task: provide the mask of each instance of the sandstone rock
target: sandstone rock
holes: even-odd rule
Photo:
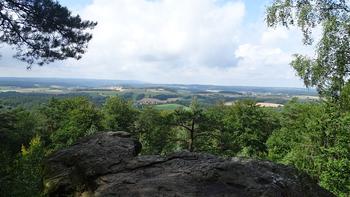
[[[235,196],[240,197],[249,196],[288,196],[292,197],[307,196],[334,196],[320,187],[306,175],[288,166],[276,164],[271,162],[237,158],[225,159],[207,154],[184,152],[175,153],[166,157],[156,156],[137,156],[141,149],[141,144],[124,132],[107,132],[84,138],[71,147],[52,154],[45,162],[45,169],[44,184],[46,193],[50,196],[176,196]]]

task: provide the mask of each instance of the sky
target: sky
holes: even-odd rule
[[[26,70],[26,64],[12,58],[13,51],[9,46],[1,45],[0,52],[2,56],[0,60],[0,77],[44,77],[67,78],[85,78],[127,80],[135,80],[152,83],[208,84],[221,85],[259,86],[278,87],[303,87],[303,83],[295,74],[289,64],[293,54],[299,53],[312,55],[312,47],[302,46],[302,37],[300,31],[296,29],[274,28],[267,28],[264,20],[265,10],[270,1],[266,0],[73,0],[58,0],[62,5],[66,6],[75,14],[79,14],[82,18],[99,22],[97,27],[92,31],[94,37],[89,44],[88,52],[79,61],[70,59],[42,66],[35,66],[30,70]]]

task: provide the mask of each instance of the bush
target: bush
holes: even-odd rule
[[[42,170],[41,163],[43,160],[45,154],[44,149],[40,137],[37,136],[32,139],[28,148],[22,146],[21,154],[12,164],[11,170],[9,172],[10,177],[7,183],[9,190],[7,190],[4,196],[22,197],[23,196],[33,197],[37,197],[42,195]]]

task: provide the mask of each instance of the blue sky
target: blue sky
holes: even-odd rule
[[[84,7],[92,3],[92,0],[58,0],[61,4],[70,8],[76,9],[80,8],[79,9]]]
[[[246,18],[246,22],[254,22],[259,19],[264,12],[265,11],[264,9],[266,5],[267,5],[269,1],[263,0],[243,0],[246,5],[247,13]],[[74,10],[78,10],[92,3],[92,0],[73,0],[75,1],[69,0],[58,0],[61,4],[66,6]],[[232,3],[232,0],[217,0],[217,2],[224,4],[231,1]]]
[[[89,50],[80,61],[70,60],[53,63],[42,67],[34,66],[32,70],[25,70],[25,64],[10,57],[13,52],[7,45],[0,48],[0,52],[3,56],[0,62],[0,76],[33,77],[57,77],[137,80],[154,83],[170,83],[236,85],[288,87],[303,87],[302,82],[295,76],[295,72],[290,68],[289,63],[293,54],[298,53],[312,54],[312,50],[302,45],[300,32],[294,28],[288,30],[283,28],[271,29],[267,28],[264,20],[265,8],[271,0],[73,0],[58,0],[61,4],[68,7],[73,13],[81,15],[85,19],[97,21],[98,25],[92,33],[94,37],[89,45]]]

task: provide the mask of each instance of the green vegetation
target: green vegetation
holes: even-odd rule
[[[159,105],[155,105],[154,108],[160,110],[175,110],[179,108],[187,108],[186,106],[179,104],[161,104]]]
[[[350,6],[348,1],[342,0],[329,1],[325,0],[275,0],[267,10],[267,22],[269,26],[281,25],[286,27],[294,25],[300,27],[304,35],[304,44],[309,45],[313,44],[312,31],[315,27],[322,27],[322,35],[316,46],[316,54],[314,58],[299,54],[295,55],[291,64],[300,78],[304,80],[304,84],[309,87],[316,87],[320,95],[324,98],[321,103],[303,104],[292,103],[285,107],[281,115],[281,128],[275,131],[267,141],[269,149],[269,158],[275,161],[293,165],[311,175],[319,181],[320,185],[340,196],[350,196],[350,165],[349,98],[349,76],[350,24]]]
[[[0,115],[1,130],[0,141],[0,160],[2,167],[0,171],[0,196],[23,196],[24,193],[30,196],[37,196],[41,194],[41,160],[54,151],[69,146],[81,138],[99,132],[114,130],[123,130],[131,133],[140,140],[143,146],[142,154],[167,154],[175,151],[184,150],[200,152],[206,152],[226,157],[236,156],[266,159],[294,166],[306,172],[318,181],[320,185],[341,196],[347,196],[350,191],[350,179],[348,175],[350,167],[349,129],[350,115],[348,110],[341,109],[332,103],[300,103],[295,99],[281,108],[269,108],[257,106],[255,101],[249,100],[240,101],[230,106],[220,103],[210,106],[203,105],[194,97],[190,106],[186,108],[181,107],[174,110],[160,110],[155,107],[149,106],[139,109],[133,106],[131,102],[119,97],[110,97],[100,106],[96,105],[86,97],[75,97],[73,98],[54,98],[39,107],[25,109],[20,107],[10,108],[3,105]],[[25,184],[27,187],[18,187]]]
[[[286,106],[282,113],[281,120],[281,128],[275,131],[270,137],[267,142],[269,150],[269,158],[275,161],[293,165],[309,174],[319,181],[320,185],[341,196],[348,196],[350,193],[350,148],[349,144],[350,140],[349,123],[350,119],[350,115],[349,111],[343,112],[337,107],[332,104],[327,103],[315,104],[300,104],[293,102]]]
[[[302,31],[304,35],[304,44],[309,45],[313,44],[312,31],[317,26],[322,28],[322,36],[316,46],[316,57],[312,58],[304,55],[296,54],[291,64],[301,79],[303,79],[306,86],[316,86],[320,94],[334,100],[338,100],[344,87],[348,85],[349,79],[349,65],[350,57],[348,52],[350,49],[350,34],[349,30],[350,22],[350,9],[349,2],[345,0],[336,0],[332,1],[326,0],[274,0],[272,4],[267,10],[267,22],[269,26],[275,26],[280,25],[287,26],[298,26]]]
[[[136,134],[139,138],[142,143],[143,148],[142,149],[142,154],[165,154],[171,152],[176,149],[176,143],[172,142],[176,138],[175,133],[172,129],[170,124],[170,112],[157,110],[150,107],[148,107],[141,111],[138,118],[135,122],[135,128]]]
[[[51,99],[49,103],[44,107],[40,111],[43,116],[44,123],[43,123],[46,128],[42,130],[44,136],[49,138],[52,143],[53,149],[57,149],[71,145],[79,138],[83,136],[88,135],[91,130],[102,130],[102,123],[101,121],[102,117],[101,112],[95,107],[96,106],[84,97],[75,97],[77,98],[63,100]]]
[[[107,129],[115,131],[121,131],[119,130],[131,132],[132,130],[133,123],[136,118],[136,115],[137,111],[132,108],[132,103],[124,100],[124,99],[117,97],[109,97],[103,107],[102,111],[104,115],[104,124]]]

